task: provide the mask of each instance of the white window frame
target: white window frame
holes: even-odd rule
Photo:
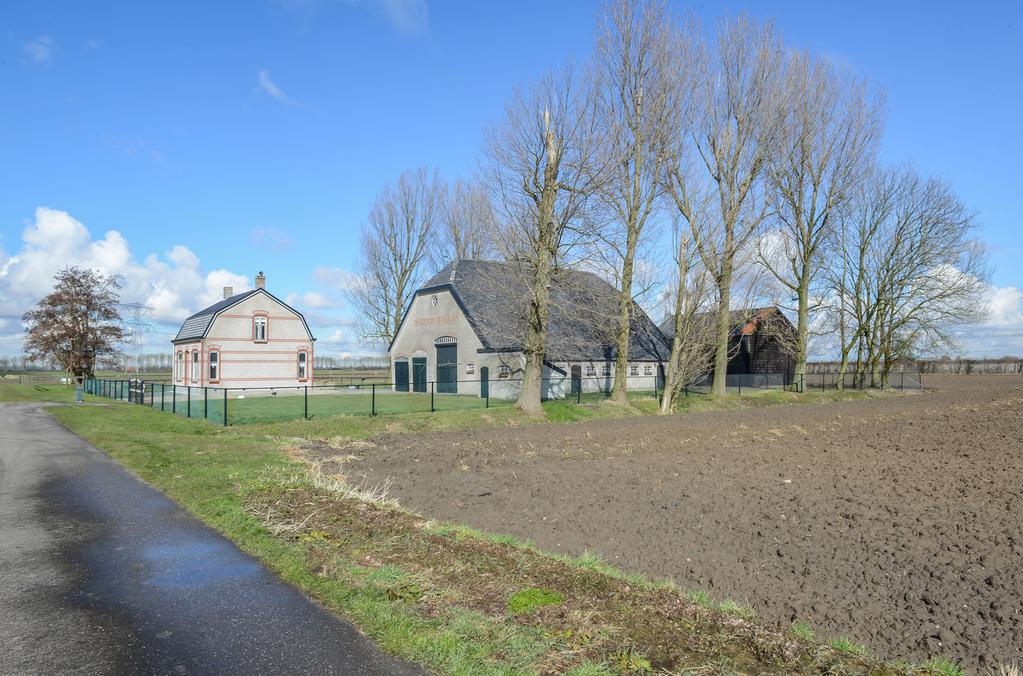
[[[629,375],[632,376],[638,376],[639,374],[639,368],[638,364],[631,364],[629,367]]]
[[[196,349],[191,352],[192,360],[191,377],[190,382],[201,382],[201,377],[199,353]]]
[[[253,338],[254,342],[268,342],[268,317],[264,315],[256,315],[253,319]],[[262,337],[260,337],[260,329],[262,329]]]
[[[177,352],[176,369],[176,380],[180,381],[183,380],[184,374],[184,352],[180,350]]]
[[[209,382],[219,382],[220,378],[220,367],[219,350],[213,350],[209,351],[207,363],[208,377]]]
[[[308,368],[308,353],[305,349],[298,352],[297,363],[297,370],[298,380],[303,381],[307,380]]]

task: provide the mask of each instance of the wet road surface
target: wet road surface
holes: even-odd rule
[[[140,481],[104,454],[60,426],[37,404],[0,404],[0,673],[63,673],[414,674],[420,670],[382,654],[371,641],[279,579],[223,537],[210,530],[161,493]]]

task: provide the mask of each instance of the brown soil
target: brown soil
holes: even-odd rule
[[[642,573],[752,605],[765,620],[782,624],[806,620],[825,636],[845,635],[891,660],[948,656],[974,669],[1023,657],[1023,377],[929,377],[927,392],[854,401],[482,431],[383,436],[354,452],[360,458],[345,464],[345,471],[373,482],[391,479],[391,497],[425,515],[531,540],[544,549],[576,555],[589,550],[628,572]]]

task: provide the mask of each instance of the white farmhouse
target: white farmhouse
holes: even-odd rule
[[[256,388],[312,385],[313,379],[314,339],[302,314],[267,291],[265,287],[265,277],[261,271],[256,278],[256,289],[234,295],[232,287],[224,287],[224,299],[187,318],[172,341],[174,352],[173,382],[177,385],[203,387],[247,387]]]
[[[415,293],[389,348],[395,390],[443,393],[510,398],[517,395],[524,368],[523,343],[529,294],[526,270],[518,263],[463,259],[448,264]],[[580,392],[610,391],[615,375],[614,331],[617,324],[617,296],[610,284],[592,273],[573,270],[560,270],[551,289],[552,300],[543,377],[543,398],[562,398]],[[638,305],[633,305],[627,379],[631,391],[660,389],[670,348],[660,330]]]

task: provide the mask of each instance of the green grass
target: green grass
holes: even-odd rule
[[[529,588],[514,593],[508,599],[507,606],[510,613],[517,614],[526,614],[538,608],[562,603],[564,599],[561,594],[545,588]]]
[[[0,402],[22,402],[33,401],[56,402],[73,402],[75,398],[75,387],[63,385],[34,385],[0,382]]]

